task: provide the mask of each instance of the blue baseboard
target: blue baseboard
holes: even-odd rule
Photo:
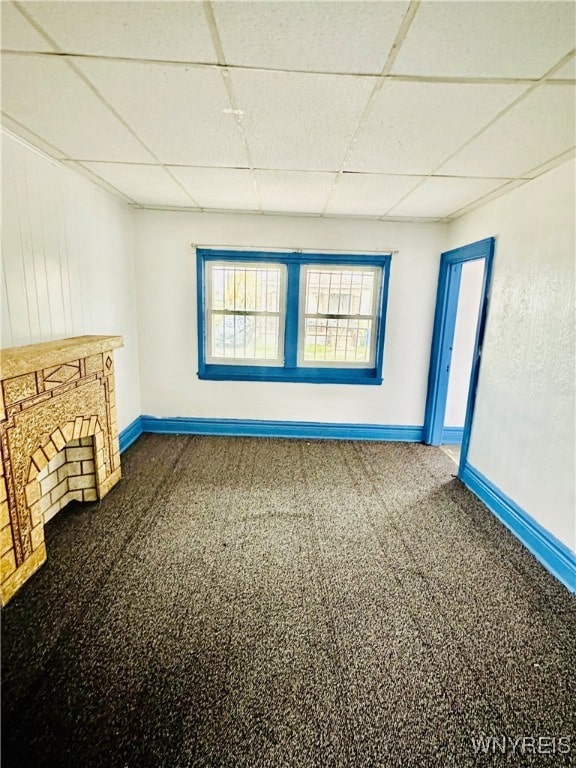
[[[459,476],[462,481],[496,516],[515,535],[543,566],[572,592],[576,593],[576,554],[544,528],[472,466],[466,463]]]
[[[442,444],[446,445],[455,444],[461,444],[463,436],[464,428],[462,427],[444,427],[442,433]]]
[[[141,416],[142,432],[185,434],[264,437],[282,437],[306,439],[373,440],[386,441],[422,442],[422,426],[323,423],[256,420],[219,419],[178,417],[170,418],[160,418],[148,416]]]
[[[119,434],[120,453],[124,452],[143,432],[142,425],[142,417],[139,416],[127,427]]]

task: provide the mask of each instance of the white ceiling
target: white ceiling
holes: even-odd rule
[[[137,206],[396,219],[449,220],[574,155],[576,79],[574,2],[417,2],[353,1],[343,2],[144,2],[2,2],[2,113],[4,126]]]

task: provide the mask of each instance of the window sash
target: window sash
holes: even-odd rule
[[[305,264],[301,266],[300,275],[298,324],[298,366],[305,368],[322,368],[374,369],[376,363],[376,348],[379,330],[379,313],[382,278],[382,266],[360,266],[332,263],[323,264]],[[353,314],[338,311],[324,312],[306,312],[308,303],[307,286],[309,272],[332,272],[351,273],[355,272],[372,273],[372,283],[371,314],[357,312]],[[305,359],[306,349],[306,323],[308,319],[326,320],[326,337],[330,321],[348,321],[348,332],[350,328],[350,321],[359,321],[357,329],[351,329],[360,332],[360,321],[370,322],[370,341],[368,359],[351,361],[337,360]],[[328,287],[328,309],[333,309],[331,302],[332,286],[330,281]],[[341,298],[340,296],[337,309],[340,310]],[[360,309],[362,301],[360,296]]]
[[[207,261],[204,275],[205,285],[204,317],[205,321],[205,360],[207,364],[235,366],[251,366],[282,367],[284,363],[284,344],[286,313],[286,278],[287,270],[285,265],[277,262],[215,261]],[[246,296],[246,273],[252,271],[275,270],[279,275],[277,292],[278,298],[278,310],[257,309],[257,295],[254,304],[254,308],[246,309],[235,308],[237,296],[234,292],[234,308],[227,308],[225,296],[221,307],[215,308],[214,283],[214,269],[228,269],[244,273],[245,298]],[[259,318],[263,318],[276,317],[276,355],[272,357],[264,357],[250,356],[246,354],[246,320],[254,317],[256,326]],[[244,356],[227,355],[221,356],[213,353],[214,349],[213,335],[215,330],[215,318],[228,318],[234,317],[233,350],[237,349],[236,340],[237,318],[242,320]],[[226,328],[224,324],[224,345],[226,340]],[[266,299],[265,306],[269,305]]]

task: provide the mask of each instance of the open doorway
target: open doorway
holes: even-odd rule
[[[424,442],[431,445],[446,446],[446,450],[462,468],[466,462],[486,316],[495,238],[488,238],[463,247],[443,253],[441,258],[433,336],[424,429]]]

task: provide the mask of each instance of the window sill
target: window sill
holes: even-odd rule
[[[293,369],[253,366],[237,366],[209,365],[203,370],[198,372],[198,378],[202,380],[233,381],[252,381],[298,383],[361,385],[382,385],[382,376],[374,369],[335,369],[301,368]]]

